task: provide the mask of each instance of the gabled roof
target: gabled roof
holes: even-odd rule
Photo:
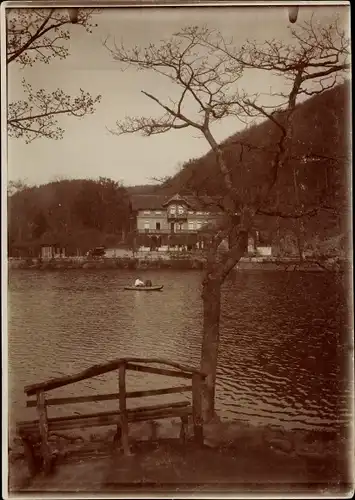
[[[135,212],[137,210],[152,209],[156,209],[158,210],[162,208],[164,203],[170,198],[164,195],[138,194],[133,194],[130,196],[131,200],[132,208]]]
[[[168,204],[176,202],[179,203],[184,203],[189,206],[190,206],[190,204],[187,200],[187,199],[182,197],[178,194],[176,194],[173,196],[167,201],[163,204],[163,206],[167,206]]]
[[[165,209],[166,204],[174,199],[177,201],[175,197],[163,195],[141,194],[132,194],[130,197],[133,211],[142,210],[160,210]],[[207,197],[199,198],[191,196],[186,196],[182,198],[178,198],[178,201],[184,200],[192,210],[198,211],[221,212],[221,209],[218,205],[218,199]]]

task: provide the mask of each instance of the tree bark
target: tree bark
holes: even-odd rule
[[[297,220],[296,223],[296,233],[297,245],[299,257],[300,262],[302,263],[304,259],[303,252],[304,245],[303,232],[303,225],[301,220]]]
[[[208,275],[204,281],[202,297],[203,299],[203,332],[201,362],[201,371],[207,375],[202,392],[202,405],[203,419],[205,422],[210,420],[214,417],[215,409],[214,405],[215,395],[216,372],[217,366],[219,339],[220,308],[221,298],[221,281]]]
[[[296,234],[297,246],[299,257],[300,262],[302,263],[303,261],[303,245],[304,247],[303,238],[303,224],[301,219],[297,219],[295,222],[295,230]],[[293,175],[294,189],[296,205],[298,208],[300,205],[299,189],[297,175],[296,169],[294,164],[293,167]]]

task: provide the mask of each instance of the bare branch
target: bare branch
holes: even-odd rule
[[[284,218],[285,219],[300,219],[306,217],[311,217],[316,215],[322,210],[328,210],[335,211],[335,208],[330,206],[320,204],[313,208],[303,211],[287,212],[283,212],[278,210],[274,210],[258,209],[256,213],[268,216]]]
[[[349,68],[349,47],[345,36],[336,23],[318,28],[311,21],[292,30],[293,40],[290,45],[274,39],[265,41],[261,46],[254,42],[247,41],[242,47],[235,47],[232,40],[226,40],[218,31],[203,27],[192,26],[184,28],[158,45],[150,44],[147,48],[134,47],[128,50],[122,45],[106,46],[116,61],[143,71],[151,70],[168,80],[180,92],[176,102],[158,97],[147,91],[141,92],[163,109],[164,115],[158,118],[147,117],[129,118],[117,123],[120,133],[141,132],[145,135],[164,133],[174,129],[189,127],[197,128],[206,139],[215,157],[219,175],[223,181],[224,195],[218,202],[225,216],[222,224],[212,238],[208,259],[209,272],[222,281],[245,251],[247,236],[256,215],[264,215],[295,219],[314,216],[321,210],[332,209],[322,202],[308,209],[301,204],[297,210],[287,212],[279,209],[268,209],[271,193],[276,185],[281,171],[289,160],[296,159],[289,148],[293,135],[293,116],[300,96],[320,93],[336,84],[337,78]],[[268,148],[270,170],[257,188],[253,199],[245,201],[244,185],[236,185],[232,177],[232,170],[239,174],[243,171],[245,160],[243,141],[238,141],[240,145],[239,155],[235,153],[233,169],[226,163],[223,146],[218,143],[211,131],[211,124],[226,117],[234,117],[242,121],[262,118],[276,128],[277,134],[272,148]],[[262,95],[249,95],[236,87],[244,69],[263,70],[274,73],[286,80],[287,88],[277,94],[279,103],[265,106],[260,102]],[[226,236],[230,241],[230,249],[218,266],[216,253],[219,245]],[[203,180],[198,187],[191,177],[183,185],[201,199],[204,193]],[[196,116],[201,116],[201,120],[192,114],[191,103],[196,107]],[[240,223],[235,221],[236,213],[240,214]],[[263,147],[250,145],[254,150]]]
[[[36,62],[48,63],[55,57],[65,59],[69,54],[69,50],[65,43],[70,39],[70,31],[64,28],[72,23],[66,9],[12,9],[8,11],[7,26],[7,64],[18,62],[22,67],[31,66]],[[100,102],[101,96],[92,97],[81,89],[77,96],[71,97],[59,89],[47,94],[44,89],[35,91],[24,79],[22,83],[26,98],[10,103],[8,107],[8,130],[10,136],[23,139],[28,143],[39,137],[58,139],[62,138],[64,131],[59,125],[58,116],[63,115],[81,117],[94,112],[95,105]],[[83,27],[88,33],[92,33],[92,28],[97,25],[91,23],[92,14],[98,9],[81,9],[78,13],[76,24]]]
[[[199,129],[203,128],[197,123],[189,119],[180,112],[179,111],[175,111],[169,107],[163,104],[155,97],[151,94],[147,93],[149,92],[142,91],[143,95],[144,94],[151,99],[161,106],[168,113],[174,117],[179,119],[182,120],[186,124]]]
[[[31,85],[27,83],[23,79],[22,83],[26,98],[9,104],[8,109],[8,129],[10,137],[24,138],[27,143],[31,142],[38,137],[43,137],[55,139],[62,138],[64,131],[58,124],[57,116],[65,114],[77,117],[81,117],[94,112],[95,106],[101,99],[100,95],[94,98],[89,94],[80,89],[80,95],[73,97],[69,96],[59,89],[51,93],[46,93],[43,88],[35,92]]]
[[[69,49],[64,45],[70,38],[69,30],[64,28],[72,23],[65,9],[10,9],[7,24],[7,65],[15,61],[19,63],[24,67],[33,65],[35,61],[49,63],[54,56],[64,60],[69,54]],[[78,16],[77,25],[82,26],[89,34],[96,25],[91,22],[92,14],[99,11],[97,9],[80,9]],[[61,41],[59,45],[54,42]],[[33,55],[30,51],[36,52]]]

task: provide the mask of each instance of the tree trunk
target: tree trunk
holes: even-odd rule
[[[297,219],[295,222],[297,245],[297,246],[299,257],[300,262],[303,262],[303,225],[301,219]],[[299,207],[300,205],[299,191],[297,175],[299,174],[296,171],[295,165],[293,165],[293,175],[294,187],[296,206]]]
[[[203,333],[201,363],[201,371],[207,374],[202,394],[202,402],[203,418],[205,422],[211,420],[214,415],[214,406],[215,392],[216,374],[218,353],[219,337],[220,308],[221,298],[221,283],[219,279],[213,278],[207,275],[206,279],[204,280],[202,297],[203,299]]]
[[[297,219],[294,223],[294,232],[296,237],[297,245],[297,249],[300,262],[302,263],[304,259],[303,256],[304,243],[303,232],[303,225],[301,220]]]

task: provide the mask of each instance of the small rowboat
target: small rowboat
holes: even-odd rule
[[[160,285],[162,286],[141,286],[137,287],[133,286],[128,286],[124,287],[125,290],[129,290],[144,291],[158,291],[162,290],[164,285]]]

